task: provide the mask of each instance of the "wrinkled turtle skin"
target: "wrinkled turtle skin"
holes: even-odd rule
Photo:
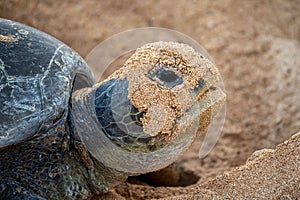
[[[141,174],[161,169],[173,163],[183,151],[189,147],[196,137],[205,132],[213,117],[221,108],[225,100],[225,95],[216,84],[219,79],[218,70],[211,61],[187,45],[173,42],[158,42],[145,45],[137,50],[124,64],[122,68],[100,83],[95,83],[92,73],[83,59],[69,47],[47,34],[22,24],[0,18],[0,199],[89,199],[95,194],[105,193],[112,187],[125,181],[128,176]]]

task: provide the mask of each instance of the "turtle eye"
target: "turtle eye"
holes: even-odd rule
[[[159,69],[153,74],[151,76],[152,79],[158,79],[162,84],[168,86],[166,87],[172,88],[183,83],[183,78],[177,75],[175,72],[168,69],[167,66],[163,66],[163,67]]]

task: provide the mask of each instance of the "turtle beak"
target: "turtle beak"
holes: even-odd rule
[[[191,90],[191,93],[196,96],[198,102],[201,110],[205,110],[209,109],[213,110],[212,117],[221,109],[223,104],[224,104],[226,97],[225,93],[223,92],[221,83],[222,83],[220,75],[216,67],[209,67],[211,68],[207,68],[204,74],[198,82],[195,88]]]
[[[213,118],[221,109],[225,101],[226,97],[225,93],[218,87],[211,86],[205,93],[204,93],[196,97],[198,98],[198,101],[197,101],[200,107],[200,113],[209,111],[210,113],[211,118]]]
[[[216,68],[209,68],[205,73],[198,83],[195,88],[191,89],[190,91],[194,96],[196,100],[193,107],[194,111],[194,116],[198,116],[199,124],[199,129],[197,135],[201,135],[207,129],[213,118],[222,108],[224,104],[226,99],[226,95],[223,91],[220,79],[220,75]]]

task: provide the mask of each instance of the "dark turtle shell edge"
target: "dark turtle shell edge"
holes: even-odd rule
[[[68,110],[68,104],[72,90],[75,90],[93,85],[95,82],[91,71],[83,59],[68,46],[47,34],[25,25],[8,20],[0,18],[0,148],[12,144],[25,140],[37,133],[40,133],[55,125],[59,121],[64,119]]]

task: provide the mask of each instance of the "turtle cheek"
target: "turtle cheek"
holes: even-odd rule
[[[143,125],[143,129],[145,133],[150,135],[151,136],[156,136],[161,133],[166,132],[166,130],[171,128],[173,123],[173,119],[170,123],[170,114],[172,111],[170,108],[162,104],[155,104],[150,106],[147,112],[141,120],[141,121]]]

